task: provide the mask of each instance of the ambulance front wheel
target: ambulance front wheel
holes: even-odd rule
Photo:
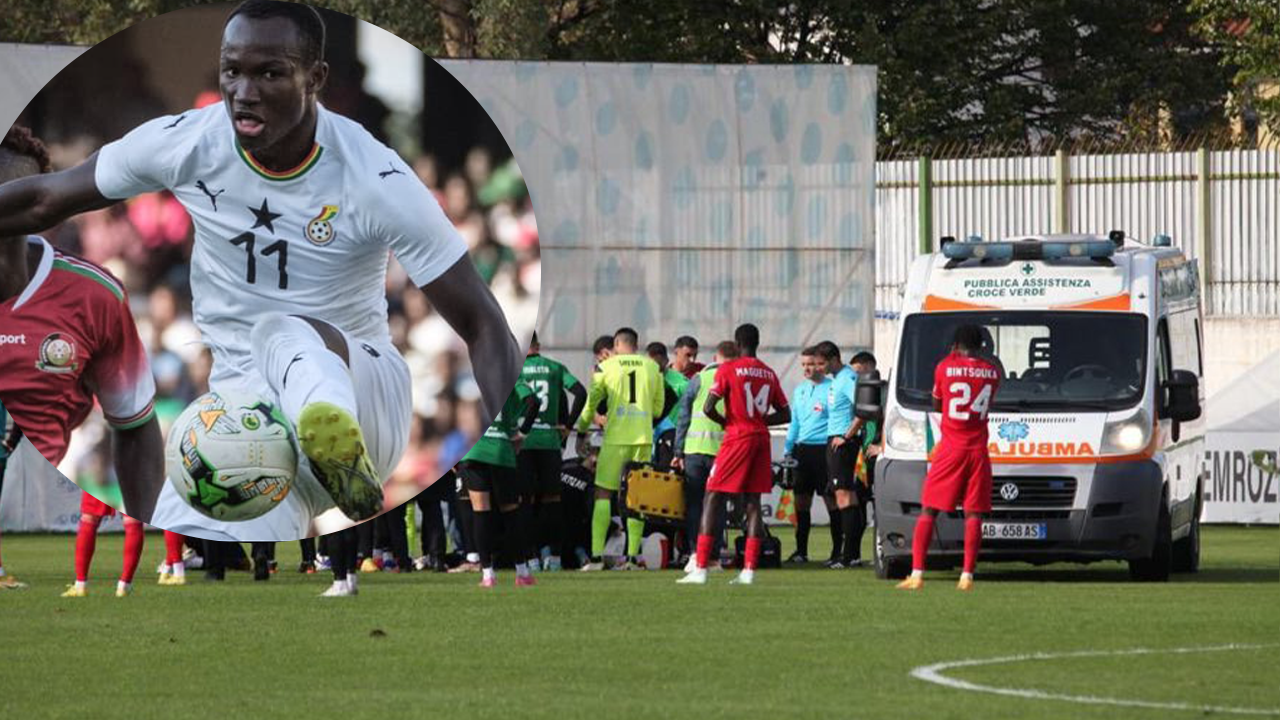
[[[1200,491],[1197,492],[1193,515],[1187,536],[1175,542],[1172,549],[1172,571],[1176,573],[1194,573],[1199,571],[1201,541],[1200,530],[1201,498]]]
[[[1173,553],[1172,524],[1168,505],[1167,494],[1162,494],[1158,511],[1154,542],[1151,555],[1145,558],[1133,559],[1129,561],[1130,576],[1132,580],[1147,582],[1166,582],[1169,578],[1172,568]]]
[[[911,568],[910,558],[896,557],[886,557],[884,553],[882,534],[878,528],[875,534],[874,553],[874,565],[876,577],[882,580],[898,580],[906,578],[910,572]]]

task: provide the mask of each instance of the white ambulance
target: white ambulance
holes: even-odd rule
[[[992,511],[984,518],[981,561],[1074,562],[1126,560],[1133,579],[1163,581],[1172,573],[1198,570],[1203,447],[1202,392],[1202,323],[1196,267],[1163,235],[1143,245],[1114,230],[1106,237],[1074,235],[1020,237],[1000,242],[943,240],[942,252],[916,258],[905,289],[896,356],[886,384],[884,450],[875,471],[876,569],[881,578],[900,578],[910,571],[912,540],[930,448],[941,438],[940,414],[933,410],[931,395],[935,365],[946,355],[955,329],[964,324],[977,324],[984,334],[984,353],[997,360],[1004,378],[988,409],[989,449],[993,465]],[[951,567],[962,560],[963,520],[959,511],[940,515],[930,550],[930,566]]]

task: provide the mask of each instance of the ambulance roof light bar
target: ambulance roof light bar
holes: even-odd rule
[[[943,242],[942,254],[951,261],[980,260],[1004,261],[1017,260],[1058,260],[1076,258],[1102,260],[1112,257],[1116,248],[1112,240],[1102,240],[1042,241],[960,242]]]

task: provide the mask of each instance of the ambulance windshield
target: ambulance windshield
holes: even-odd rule
[[[1003,379],[990,408],[994,410],[1011,411],[1025,410],[1064,411],[1084,409],[1115,410],[1133,406],[1143,397],[1146,356],[1146,318],[1139,314],[1095,312],[996,311],[916,314],[906,319],[896,372],[898,399],[903,406],[930,410],[935,365],[946,355],[957,326],[977,323],[984,331],[984,354],[1001,367]]]

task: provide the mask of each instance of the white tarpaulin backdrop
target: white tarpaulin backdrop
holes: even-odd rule
[[[800,377],[797,350],[821,339],[833,339],[844,350],[872,347],[875,71],[865,66],[741,66],[445,61],[441,63],[473,93],[505,136],[525,174],[536,209],[544,262],[539,336],[544,348],[586,381],[592,341],[622,326],[635,326],[645,343],[690,334],[703,344],[700,360],[707,362],[717,341],[730,338],[736,324],[754,321],[762,331],[762,357],[782,373],[788,390]]]
[[[78,525],[82,490],[54,468],[28,440],[24,439],[9,459],[3,479],[3,488],[0,494],[0,527],[6,532],[45,531],[63,531],[74,532]],[[122,519],[118,515],[103,522],[102,527],[105,532],[123,530]]]
[[[0,126],[6,129],[11,126],[30,100],[60,71],[88,48],[82,47],[0,43],[0,101]]]
[[[1204,489],[1205,506],[1202,520],[1206,522],[1223,522],[1280,524],[1280,474],[1276,470],[1280,443],[1280,352],[1270,355],[1208,401],[1205,461],[1206,479]]]

